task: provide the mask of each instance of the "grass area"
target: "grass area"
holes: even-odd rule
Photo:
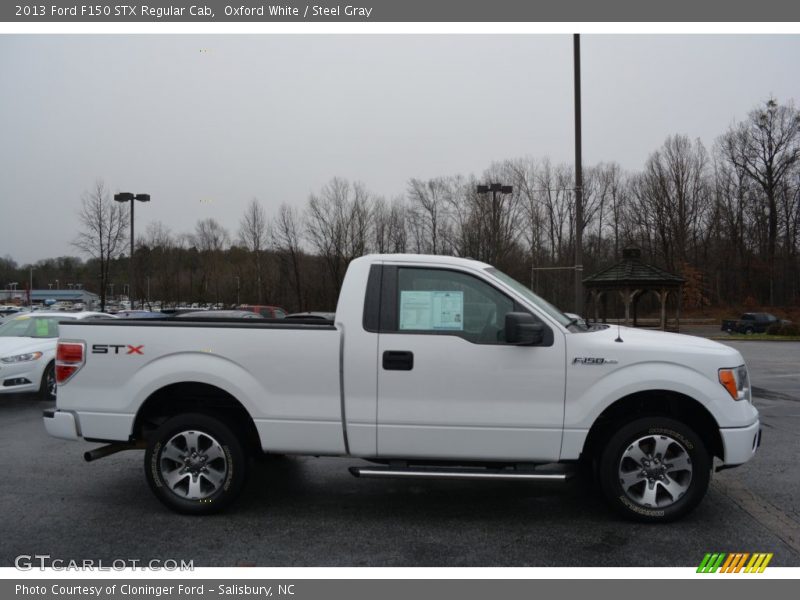
[[[719,335],[709,338],[718,341],[772,341],[776,342],[791,341],[800,341],[800,336],[783,336],[771,335],[764,333],[749,334],[744,334],[733,333],[728,335]]]

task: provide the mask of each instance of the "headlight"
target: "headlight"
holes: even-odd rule
[[[729,368],[719,369],[719,382],[728,392],[734,400],[743,400],[752,401],[751,389],[749,381],[748,372],[746,366],[742,365],[735,368]]]
[[[42,357],[43,353],[41,352],[33,352],[29,353],[6,357],[0,358],[0,362],[8,364],[13,363],[25,362],[37,360]]]

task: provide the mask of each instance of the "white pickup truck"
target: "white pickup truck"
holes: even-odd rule
[[[705,495],[713,468],[725,468],[748,462],[760,444],[760,424],[742,355],[732,348],[696,337],[620,327],[579,325],[519,283],[485,263],[443,256],[369,255],[350,262],[333,320],[124,320],[63,322],[57,356],[57,408],[44,413],[46,430],[55,437],[110,444],[86,453],[89,461],[123,449],[145,448],[145,475],[156,496],[173,510],[201,515],[229,506],[243,487],[250,457],[259,453],[343,456],[368,460],[349,470],[360,477],[422,477],[564,481],[581,465],[589,465],[610,505],[631,519],[657,522],[673,520],[692,510]]]

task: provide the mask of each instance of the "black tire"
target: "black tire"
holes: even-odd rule
[[[754,328],[750,327],[749,327],[745,329],[744,333],[747,335],[751,335],[755,333],[755,332]]]
[[[669,522],[683,517],[693,510],[705,496],[710,480],[711,458],[702,440],[690,427],[674,419],[663,417],[644,417],[626,424],[610,437],[601,455],[599,470],[601,488],[606,500],[615,511],[629,520],[653,523]],[[640,464],[631,457],[636,454],[644,456]],[[657,453],[656,448],[668,448],[663,454]],[[686,465],[686,470],[679,469]]]
[[[37,395],[40,400],[49,401],[56,401],[56,390],[55,367],[54,363],[51,362],[46,368],[43,374],[39,390]]]
[[[190,413],[169,418],[148,438],[145,456],[145,474],[152,491],[161,502],[174,511],[185,514],[203,515],[218,512],[229,506],[239,494],[245,481],[248,468],[248,459],[236,427],[219,417],[201,413]],[[192,454],[192,449],[198,455],[195,459]]]

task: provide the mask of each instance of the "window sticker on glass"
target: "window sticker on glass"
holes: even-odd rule
[[[462,291],[401,291],[399,330],[438,330],[463,331],[463,308],[464,304]]]
[[[47,320],[43,319],[36,319],[36,337],[48,337],[49,333],[49,325]]]

